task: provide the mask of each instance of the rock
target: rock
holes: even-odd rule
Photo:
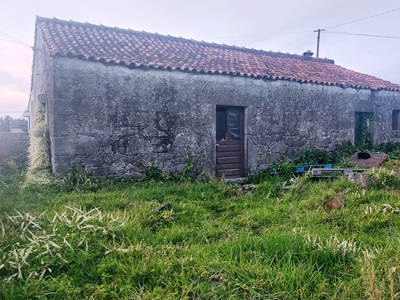
[[[155,212],[161,212],[167,210],[171,210],[173,207],[173,203],[171,202],[167,202],[163,204],[154,209]]]
[[[247,185],[240,186],[238,189],[238,191],[245,195],[250,194],[252,194],[256,186],[253,184],[245,184]]]
[[[324,206],[329,208],[332,209],[336,209],[344,205],[344,201],[340,196],[336,195],[330,200],[325,202],[324,201]]]
[[[350,172],[348,176],[349,181],[353,183],[360,183],[363,187],[367,186],[367,178],[364,174],[357,172]]]

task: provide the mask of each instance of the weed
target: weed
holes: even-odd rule
[[[157,167],[158,166],[152,165],[148,166],[145,172],[144,180],[149,181],[170,181],[174,182],[187,181],[199,181],[206,182],[210,179],[207,174],[203,172],[196,174],[196,172],[194,171],[196,160],[194,157],[188,155],[186,158],[186,165],[182,171],[174,173],[167,174],[162,170]]]
[[[316,164],[325,164],[330,162],[330,155],[328,151],[321,149],[316,149],[304,148],[300,154],[295,158],[293,159],[293,163],[298,165],[301,164],[309,165]]]
[[[371,188],[380,189],[392,188],[396,189],[400,187],[400,179],[396,172],[395,171],[384,168],[380,167],[382,168],[368,170],[368,171],[364,173],[368,176],[369,180],[369,185]]]
[[[168,179],[168,175],[165,173],[160,169],[154,165],[151,165],[146,169],[144,179],[147,180],[162,181]]]

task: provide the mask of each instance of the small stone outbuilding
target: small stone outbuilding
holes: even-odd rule
[[[228,177],[239,177],[267,167],[271,163],[295,155],[305,147],[332,150],[337,143],[367,138],[376,143],[400,140],[400,85],[346,69],[335,64],[333,60],[264,51],[197,41],[150,33],[47,18],[37,17],[36,24],[30,108],[31,114],[37,105],[45,108],[52,170],[57,174],[75,166],[82,166],[92,173],[106,176],[140,178],[149,165],[154,165],[167,172],[181,171],[186,165],[187,156],[195,159],[197,170],[213,174],[224,174]],[[367,128],[368,137],[357,135],[361,128]]]

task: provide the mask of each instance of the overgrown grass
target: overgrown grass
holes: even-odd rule
[[[25,184],[24,174],[11,165],[0,172],[0,299],[400,299],[400,291],[400,196],[398,175],[399,163],[391,159],[383,168],[370,171],[371,181],[367,187],[351,183],[346,178],[313,181],[303,176],[291,182],[293,189],[281,189],[286,179],[278,176],[264,178],[249,195],[242,195],[236,187],[212,178],[207,182],[181,180],[113,181],[97,178],[77,169],[56,179],[52,185]],[[345,206],[335,210],[328,210],[322,203],[339,194],[345,201]],[[169,201],[174,205],[164,210],[156,208]]]
[[[48,132],[46,122],[46,109],[40,102],[36,101],[33,105],[32,129],[29,136],[29,141],[28,156],[29,164],[26,179],[29,182],[40,184],[45,184],[49,183],[51,179],[50,170],[50,165],[48,136]]]

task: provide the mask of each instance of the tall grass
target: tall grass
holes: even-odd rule
[[[43,183],[45,184],[50,182],[50,175],[49,170],[50,166],[48,135],[46,121],[46,108],[39,102],[37,101],[33,103],[32,110],[33,110],[32,123],[32,129],[29,136],[29,140],[28,155],[29,165],[27,175],[27,181],[30,182]]]
[[[79,171],[59,178],[51,185],[33,184],[20,188],[24,176],[0,177],[0,182],[7,180],[0,190],[0,299],[7,299],[400,299],[399,251],[400,247],[399,224],[400,192],[391,172],[396,164],[390,163],[391,168],[371,171],[373,181],[366,187],[351,183],[345,178],[326,181],[313,181],[305,177],[295,180],[292,189],[282,189],[283,179],[276,177],[258,184],[252,194],[242,195],[236,187],[212,178],[210,182],[168,181],[114,182],[92,177]],[[344,206],[335,210],[326,208],[322,203],[339,194],[345,201]],[[156,210],[160,205],[167,202],[174,204],[163,210]]]

